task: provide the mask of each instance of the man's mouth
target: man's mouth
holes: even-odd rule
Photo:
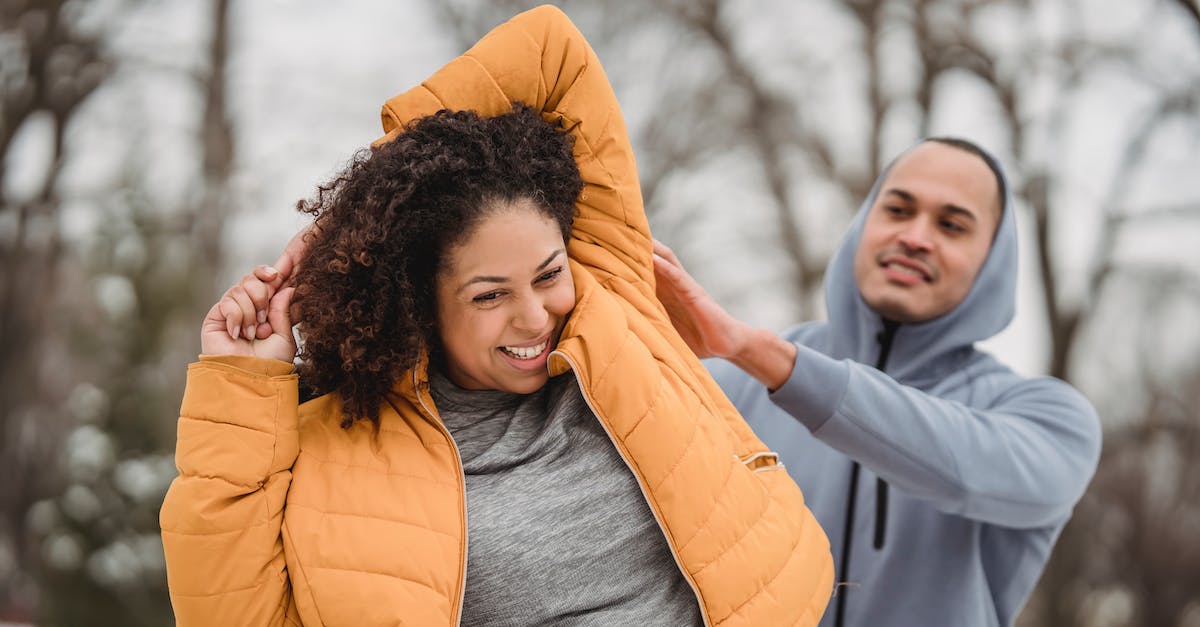
[[[886,269],[897,273],[902,276],[908,276],[929,283],[933,281],[933,275],[924,265],[914,260],[902,257],[894,256],[882,258],[880,266]]]

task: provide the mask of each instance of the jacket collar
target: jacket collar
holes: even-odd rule
[[[575,372],[586,385],[583,375],[590,372],[593,377],[602,376],[607,367],[615,362],[627,338],[628,324],[600,324],[599,321],[625,320],[625,315],[619,304],[604,290],[592,271],[573,259],[569,259],[576,291],[576,303],[562,332],[557,345],[548,362],[551,376],[558,376],[572,369],[572,365],[583,372]]]

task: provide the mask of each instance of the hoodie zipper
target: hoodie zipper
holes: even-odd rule
[[[453,437],[441,421],[435,417],[434,413],[426,404],[421,394],[415,367],[413,373],[414,395],[416,396],[422,412],[446,437],[451,444],[458,470],[457,474],[459,479],[461,500],[463,515],[462,535],[463,539],[463,554],[461,562],[460,579],[460,591],[455,622],[456,626],[461,626],[462,612],[465,600],[465,591],[469,542],[467,519],[465,475],[462,465],[461,454]]]
[[[843,537],[843,548],[841,564],[841,577],[843,581],[848,581],[849,568],[860,468],[858,461],[852,461],[849,490]],[[881,478],[877,477],[876,488],[876,513],[874,535],[874,547],[877,551],[883,547],[885,536],[888,496],[888,484]],[[880,350],[875,367],[884,373],[896,331],[900,323],[883,318],[883,329],[875,336],[880,346]],[[835,627],[844,627],[846,600],[848,589],[844,588],[838,592],[835,613]]]
[[[889,490],[888,485],[885,480],[877,476],[876,487],[876,508],[875,529],[873,546],[876,551],[882,549],[885,539]],[[880,351],[875,368],[882,372],[886,372],[886,368],[896,331],[899,327],[899,323],[888,319],[883,319],[883,328],[878,336]]]
[[[605,421],[601,418],[592,401],[577,374],[578,370],[573,360],[563,352],[556,350],[551,353],[551,357],[556,355],[562,358],[569,364],[582,396],[589,409],[603,428],[622,460],[636,479],[640,490],[645,501],[669,546],[670,552],[680,572],[694,593],[698,605],[701,618],[705,627],[711,626],[708,616],[696,585],[684,568],[678,557],[677,550],[669,535],[662,520],[653,505],[639,475],[635,472],[631,463],[617,442]]]

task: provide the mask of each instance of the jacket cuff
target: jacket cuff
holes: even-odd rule
[[[270,377],[277,377],[292,374],[295,370],[294,364],[275,359],[248,356],[228,355],[202,355],[197,356],[199,363],[216,364],[222,364],[248,373]]]
[[[803,424],[812,432],[819,430],[832,416],[841,403],[849,382],[849,369],[845,364],[802,345],[797,345],[797,355],[793,369],[784,385],[768,395],[771,401]]]
[[[180,413],[181,418],[235,425],[261,432],[274,434],[280,429],[295,429],[298,382],[292,364],[272,359],[237,356],[201,356],[200,360],[189,365],[186,385]]]

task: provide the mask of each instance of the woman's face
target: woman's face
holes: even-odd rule
[[[484,218],[464,241],[447,252],[447,261],[436,279],[438,329],[445,355],[448,378],[461,388],[498,390],[526,394],[540,389],[548,380],[547,357],[554,348],[567,316],[575,304],[575,293],[564,241],[557,223],[528,200],[516,201]]]

